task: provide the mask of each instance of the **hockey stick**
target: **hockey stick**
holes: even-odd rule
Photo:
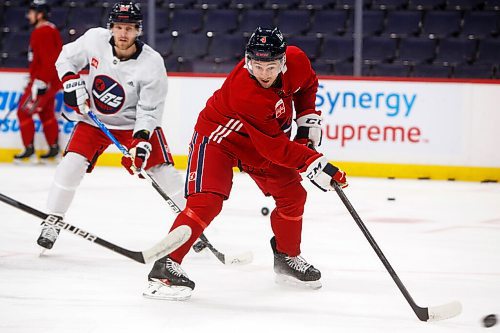
[[[460,314],[462,310],[462,306],[460,302],[456,301],[448,303],[443,305],[423,308],[417,305],[396,273],[392,267],[368,230],[343,191],[337,183],[332,182],[332,185],[349,212],[380,259],[403,295],[417,316],[422,321],[435,321],[442,320],[454,317]]]
[[[227,256],[218,251],[209,241],[203,233],[202,233],[200,237],[204,244],[217,258],[221,262],[226,265],[237,264],[247,264],[251,262],[253,257],[252,252],[247,252],[237,255],[231,256]],[[88,110],[87,114],[92,120],[105,134],[126,157],[132,157],[128,151],[114,136],[100,119],[90,110]],[[147,179],[155,189],[165,200],[174,213],[178,214],[182,211],[177,204],[172,200],[152,177],[143,169],[140,170],[140,175]]]
[[[18,105],[19,104],[13,104],[15,105],[11,105],[8,111],[7,110],[7,114],[3,117],[4,118],[0,120],[0,126],[6,122],[10,116],[13,111],[15,110]]]
[[[187,226],[180,226],[169,233],[166,237],[149,249],[142,251],[132,251],[116,245],[86,231],[63,221],[61,217],[47,214],[0,193],[0,200],[5,203],[44,220],[44,222],[58,227],[83,238],[89,241],[100,245],[104,247],[129,258],[135,261],[143,264],[152,262],[165,256],[172,252],[184,244],[191,237],[191,229]]]
[[[249,251],[242,253],[236,256],[226,255],[220,252],[215,248],[213,246],[208,240],[204,234],[200,234],[199,241],[193,245],[193,250],[198,253],[202,251],[204,248],[208,248],[217,258],[221,262],[226,265],[242,265],[250,263],[253,259],[253,254]]]

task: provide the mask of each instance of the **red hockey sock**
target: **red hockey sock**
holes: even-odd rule
[[[306,192],[302,187],[296,186],[292,191],[288,188],[284,188],[285,190],[278,193],[274,196],[278,207],[272,211],[271,218],[271,226],[276,238],[277,250],[290,256],[295,256],[299,255],[301,251],[300,249],[302,226],[302,217],[304,210],[304,206],[306,199]],[[293,195],[288,194],[293,192]]]
[[[19,126],[23,144],[25,147],[33,143],[34,138],[35,130],[34,122],[31,116],[32,115],[27,115],[26,113],[19,111],[18,112]]]
[[[222,208],[223,198],[221,195],[213,193],[197,193],[187,197],[186,207],[176,218],[170,230],[172,230],[181,225],[186,225],[190,226],[192,230],[192,234],[189,240],[178,249],[171,253],[170,256],[176,262],[181,263],[184,257],[189,251],[191,247],[199,237],[203,231],[220,212]]]

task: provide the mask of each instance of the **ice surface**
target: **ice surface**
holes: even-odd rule
[[[39,219],[0,202],[0,332],[282,332],[412,332],[464,333],[483,332],[481,318],[490,313],[500,313],[500,184],[486,183],[351,178],[346,194],[418,305],[423,307],[436,306],[457,300],[464,306],[460,316],[440,322],[426,323],[418,320],[367,241],[335,193],[323,193],[307,183],[308,197],[303,229],[302,255],[322,271],[323,288],[318,290],[298,290],[275,285],[272,267],[272,254],[269,244],[271,233],[269,218],[260,214],[263,205],[272,208],[271,199],[263,197],[247,175],[236,174],[232,193],[223,210],[205,233],[216,248],[228,254],[253,250],[254,262],[245,266],[223,266],[209,253],[189,253],[182,266],[197,285],[190,301],[174,302],[145,299],[141,296],[151,265],[142,265],[64,231],[54,248],[41,258],[35,241],[39,233]],[[164,201],[146,181],[131,177],[124,169],[98,167],[84,178],[65,220],[111,242],[133,250],[146,250],[163,237],[175,218]],[[0,192],[43,211],[49,187],[55,170],[54,166],[18,166],[0,164]],[[494,327],[491,332],[500,331],[500,327]]]

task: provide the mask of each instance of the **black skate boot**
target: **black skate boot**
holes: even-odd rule
[[[33,144],[29,144],[31,145],[26,146],[24,151],[21,153],[14,156],[14,161],[17,162],[30,159],[30,158],[35,157],[35,152]]]
[[[59,153],[60,149],[58,144],[54,144],[49,147],[49,151],[45,154],[41,155],[40,158],[42,160],[46,160],[48,159],[57,157]]]
[[[42,228],[40,236],[37,240],[37,244],[43,248],[42,253],[43,253],[45,249],[51,249],[53,246],[60,232],[60,229],[55,223],[59,221],[61,217],[53,215],[49,215],[42,223]]]
[[[276,274],[276,283],[281,284],[285,284],[299,286],[303,286],[314,289],[318,289],[322,287],[320,280],[321,276],[321,272],[313,266],[309,264],[300,256],[293,257],[277,251],[275,237],[273,237],[270,242],[274,255],[274,270]]]
[[[143,296],[149,298],[172,300],[185,300],[190,298],[195,285],[193,281],[189,279],[187,275],[178,263],[174,261],[168,256],[166,256],[156,261],[151,271],[148,276],[149,283],[147,289],[144,291]]]

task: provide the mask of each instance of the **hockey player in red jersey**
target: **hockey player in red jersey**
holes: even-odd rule
[[[32,0],[26,17],[34,28],[31,34],[28,57],[30,62],[29,68],[30,78],[28,83],[20,100],[17,114],[19,119],[20,130],[24,147],[24,151],[14,156],[15,161],[32,158],[35,153],[33,142],[35,133],[35,128],[33,117],[36,113],[40,119],[49,149],[47,153],[39,156],[43,160],[57,156],[59,152],[58,139],[58,123],[55,115],[54,106],[55,95],[62,87],[55,66],[55,62],[62,48],[62,42],[60,34],[56,27],[47,20],[50,8],[45,0]]]
[[[167,94],[167,77],[163,59],[160,54],[137,38],[141,35],[143,15],[138,5],[131,1],[120,1],[112,6],[108,19],[108,28],[93,28],[73,42],[65,45],[56,63],[58,73],[63,82],[64,102],[76,112],[78,120],[67,146],[63,157],[57,168],[47,201],[47,210],[52,215],[63,217],[69,208],[78,187],[85,174],[92,171],[99,157],[112,142],[93,122],[86,114],[90,108],[129,152],[132,157],[122,157],[122,163],[129,173],[136,174],[144,170],[153,177],[162,188],[180,207],[184,207],[185,203],[182,178],[173,166],[173,161],[161,125],[165,99]],[[52,248],[60,230],[48,223],[42,223],[42,231],[36,243],[46,249]],[[77,72],[89,65],[88,78],[84,81]]]
[[[189,298],[195,285],[181,268],[180,264],[192,245],[202,232],[220,212],[231,191],[233,172],[232,168],[237,166],[252,178],[265,195],[274,197],[276,205],[270,217],[273,234],[271,245],[274,255],[274,267],[278,281],[304,284],[312,288],[321,287],[319,270],[307,262],[300,255],[302,220],[307,193],[301,184],[301,175],[307,177],[323,190],[333,190],[332,182],[336,182],[343,187],[347,186],[345,173],[329,163],[325,157],[306,145],[320,146],[321,140],[321,113],[315,110],[315,103],[318,80],[305,53],[297,47],[287,46],[278,28],[269,29],[258,27],[247,44],[245,58],[230,73],[220,89],[215,92],[199,115],[190,145],[188,167],[185,186],[187,199],[186,207],[177,217],[172,228],[182,225],[189,225],[193,232],[189,241],[168,256],[156,261],[148,276],[149,284],[144,293],[144,297],[179,300]],[[294,140],[289,140],[293,119],[298,126]],[[294,118],[293,107],[296,113]]]

